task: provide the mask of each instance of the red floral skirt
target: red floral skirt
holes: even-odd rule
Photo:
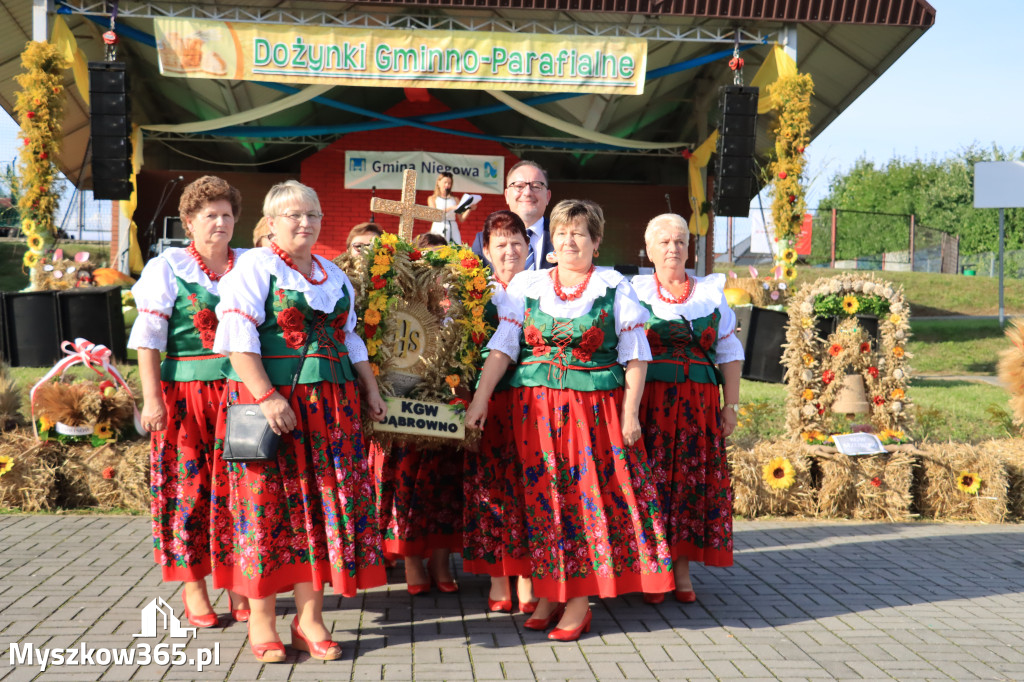
[[[463,485],[464,494],[463,569],[467,572],[495,576],[530,575],[531,570],[526,521],[525,498],[522,482],[522,471],[512,431],[511,390],[495,392],[489,402],[488,413],[478,452],[465,451]]]
[[[701,562],[705,565],[727,567],[733,564],[732,494],[729,469],[720,426],[719,390],[717,385],[694,382],[672,383],[652,381],[647,383],[641,403],[640,415],[648,458],[658,493],[672,558]]]
[[[213,545],[212,562],[214,586],[226,588],[257,599],[293,589],[296,583],[312,583],[317,590],[330,583],[335,593],[353,597],[357,590],[386,584],[377,518],[372,502],[372,480],[361,427],[359,395],[354,381],[341,384],[322,382],[318,384],[300,384],[291,395],[289,387],[277,387],[288,398],[298,422],[296,429],[283,436],[277,459],[271,462],[227,463],[215,458],[213,484]],[[228,380],[226,404],[253,402],[253,397],[242,383]],[[218,440],[224,437],[224,415],[218,425]]]
[[[513,430],[521,460],[527,514],[534,593],[539,597],[560,601],[582,596],[597,595],[603,598],[630,592],[666,592],[673,588],[670,557],[642,442],[626,449],[622,441],[620,417],[623,389],[587,392],[538,387],[512,389]]]
[[[447,549],[453,552],[460,552],[462,548],[463,491],[462,486],[463,450],[457,447],[437,447],[423,448],[411,443],[396,443],[388,449],[379,451],[379,459],[374,466],[380,468],[380,483],[377,496],[377,507],[385,552],[390,556],[426,556],[436,549]]]
[[[202,579],[211,572],[210,553],[210,524],[211,462],[213,455],[215,431],[225,384],[224,380],[160,383],[167,414],[167,429],[151,435],[151,510],[153,522],[154,560],[162,567],[163,581],[193,581]]]

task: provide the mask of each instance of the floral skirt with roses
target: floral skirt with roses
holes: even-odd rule
[[[334,592],[345,596],[386,583],[378,524],[372,498],[372,480],[361,427],[359,394],[355,382],[338,383],[299,384],[292,395],[289,387],[278,387],[296,414],[298,424],[292,432],[283,436],[275,462],[226,463],[218,457],[214,464],[212,509],[213,539],[212,562],[214,587],[231,589],[251,598],[261,598],[293,589],[296,583],[310,583],[318,590],[331,583]],[[253,402],[253,397],[241,382],[227,380],[227,404]],[[224,418],[218,426],[218,447],[224,435]]]
[[[463,484],[465,502],[463,540],[463,569],[467,572],[495,576],[530,575],[531,571],[521,467],[512,433],[511,390],[502,390],[494,393],[489,403],[486,423],[477,452],[466,451]]]
[[[162,568],[163,581],[194,581],[202,579],[211,572],[210,551],[210,515],[211,461],[213,456],[215,431],[225,384],[224,380],[160,383],[167,412],[167,428],[151,435],[151,509],[153,525],[154,559]]]
[[[539,387],[512,389],[513,430],[521,461],[527,516],[534,593],[539,597],[560,601],[583,596],[613,597],[627,592],[666,592],[673,588],[671,561],[662,524],[657,493],[652,483],[642,442],[626,449],[623,444],[620,419],[623,389],[587,392]]]
[[[649,381],[646,385],[640,408],[640,420],[644,430],[644,441],[659,497],[672,558],[701,562],[710,566],[728,567],[733,565],[732,495],[729,469],[719,421],[719,390],[716,384],[692,382],[677,383]]]
[[[385,552],[389,557],[410,556],[426,556],[436,549],[447,549],[453,552],[460,552],[462,548],[463,493],[462,486],[463,453],[460,447],[420,447],[414,444],[395,442],[388,449],[374,448],[374,466],[379,472],[379,485],[377,489],[377,507]]]

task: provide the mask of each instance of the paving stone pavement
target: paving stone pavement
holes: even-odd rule
[[[291,650],[286,664],[260,665],[248,651],[245,626],[234,622],[199,632],[194,639],[173,639],[161,626],[155,638],[133,638],[142,632],[141,609],[159,596],[180,612],[180,585],[162,583],[150,551],[149,521],[138,517],[0,515],[0,680],[417,680],[1018,680],[1024,680],[1024,526],[927,523],[896,524],[776,520],[737,522],[735,567],[728,569],[693,568],[699,602],[685,606],[670,599],[658,607],[645,605],[638,595],[593,601],[593,630],[576,643],[551,643],[542,634],[523,629],[524,615],[486,614],[487,578],[460,574],[460,594],[408,597],[399,571],[391,576],[394,584],[348,599],[327,595],[324,614],[345,654],[341,661],[321,662]],[[184,665],[107,663],[95,655],[88,666],[52,665],[41,673],[39,664],[23,662],[30,643],[39,651],[58,649],[148,649],[184,642]],[[279,628],[286,642],[293,601],[288,595],[278,600]],[[199,671],[187,662],[203,649],[216,650],[220,661]],[[228,613],[227,595],[219,594],[215,606],[220,613]]]

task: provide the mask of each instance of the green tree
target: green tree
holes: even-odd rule
[[[941,159],[923,160],[893,159],[880,167],[861,157],[848,172],[833,176],[829,186],[829,193],[819,206],[819,212],[829,212],[833,207],[840,210],[836,240],[837,258],[843,259],[907,249],[909,244],[909,215],[914,214],[917,224],[960,236],[960,251],[964,255],[995,250],[998,246],[998,211],[994,209],[977,209],[973,207],[974,185],[974,164],[983,161],[1024,160],[1024,152],[1000,149],[996,144],[987,149],[974,145]],[[1024,209],[1008,209],[1006,216],[1006,249],[1024,249]],[[811,259],[817,262],[827,259],[828,239],[818,237]]]

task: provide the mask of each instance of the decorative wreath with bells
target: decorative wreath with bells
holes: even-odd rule
[[[336,260],[353,282],[357,296],[356,307],[360,320],[356,330],[365,340],[371,365],[383,395],[394,397],[393,370],[397,369],[396,344],[401,341],[395,311],[406,310],[421,319],[437,320],[436,328],[427,329],[424,351],[417,372],[423,380],[406,395],[410,398],[454,404],[458,409],[465,409],[465,400],[455,395],[457,388],[471,386],[481,365],[481,350],[495,329],[484,320],[484,307],[492,295],[489,285],[489,270],[470,249],[449,245],[433,250],[422,250],[392,234],[387,233],[377,238],[361,259],[343,255]]]
[[[783,355],[788,392],[787,403],[787,427],[790,437],[821,443],[833,432],[832,406],[842,388],[844,377],[851,372],[858,372],[864,378],[872,425],[883,441],[898,442],[904,439],[911,421],[908,408],[911,404],[908,392],[909,352],[905,349],[910,336],[909,311],[902,289],[872,275],[845,275],[823,278],[800,290],[790,301],[787,331],[787,346]],[[878,317],[879,338],[877,343],[867,335],[856,316],[865,314]],[[823,338],[818,331],[818,321],[829,316],[837,319],[836,330]]]

